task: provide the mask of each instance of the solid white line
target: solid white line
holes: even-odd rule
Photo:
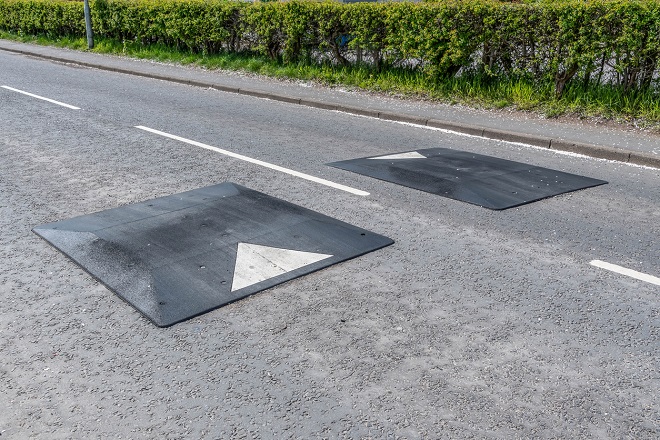
[[[609,263],[599,260],[594,260],[590,262],[591,265],[617,273],[660,286],[660,278],[630,269],[624,267]]]
[[[64,103],[54,100],[37,95],[17,89],[3,85],[2,88],[9,90],[42,100],[55,104],[72,109],[76,110],[80,110],[80,108]]]
[[[171,134],[143,126],[134,126],[136,128],[156,134],[202,148],[223,154],[231,157],[278,171],[297,177],[334,188],[348,192],[352,194],[363,196],[369,196],[368,192],[356,189],[307,174],[286,168],[256,159],[245,156],[229,151]]]
[[[336,112],[360,118],[364,118],[396,124],[404,125],[412,127],[441,132],[449,134],[481,139],[491,141],[502,142],[534,149],[545,152],[549,152],[553,154],[586,159],[594,161],[605,162],[618,165],[624,165],[636,168],[646,169],[656,171],[658,168],[626,162],[622,162],[606,159],[593,157],[577,153],[546,148],[520,142],[501,140],[489,138],[482,136],[474,135],[452,130],[400,121],[387,120],[371,116],[360,115],[348,112],[333,110]]]

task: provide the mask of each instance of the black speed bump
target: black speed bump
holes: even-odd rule
[[[561,194],[604,184],[608,182],[591,178],[489,156],[444,148],[431,148],[388,155],[362,158],[331,163],[327,165],[434,194],[496,210],[507,209]]]
[[[229,182],[39,226],[34,231],[138,310],[158,326],[169,326],[292,279],[392,244],[391,239],[250,189]]]

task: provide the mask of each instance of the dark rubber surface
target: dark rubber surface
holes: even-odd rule
[[[500,210],[518,206],[560,194],[608,183],[605,181],[484,155],[444,148],[433,148],[415,151],[426,158],[396,159],[386,159],[364,158],[335,162],[327,165],[416,189],[495,210]]]
[[[44,225],[33,228],[35,232],[132,305],[158,326],[168,326],[206,312],[286,281],[391,244],[392,240],[276,198],[232,183],[223,183],[212,186]],[[327,258],[233,291],[232,286],[238,243],[247,243],[255,245],[332,255]]]

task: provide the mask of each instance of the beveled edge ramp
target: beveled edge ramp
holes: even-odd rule
[[[524,163],[466,151],[437,147],[331,162],[326,165],[391,183],[494,210],[510,209],[567,193],[602,185],[609,182],[539,166],[529,165]],[[533,185],[515,187],[506,182],[505,176],[514,181],[516,176],[522,176],[524,172],[540,174],[553,174],[556,179],[554,189],[537,187],[540,191],[535,191]],[[485,175],[481,178],[460,169],[468,166],[459,162],[472,162],[474,168],[481,168]],[[494,180],[511,187],[498,191],[494,185],[483,185],[489,180]],[[426,159],[438,164],[436,168],[439,175],[435,179],[432,173],[435,164],[424,161]],[[453,162],[452,166],[446,165],[442,162],[443,157],[446,162]],[[572,180],[573,184],[564,182],[559,179]],[[536,183],[533,179],[529,179],[529,183]],[[524,198],[520,193],[529,195]],[[499,166],[503,172],[497,172]]]
[[[46,224],[35,227],[33,231],[158,326],[166,327],[202,314],[274,286],[338,263],[363,255],[394,243],[391,239],[271,196],[228,182],[220,184]],[[194,226],[204,219],[214,236],[191,234],[182,238],[193,242],[201,236],[212,245],[210,249],[199,250],[187,248],[187,254],[172,258],[172,265],[159,265],[163,260],[159,254],[169,243],[152,239],[154,229],[172,238],[172,232],[181,233],[180,218],[187,218]],[[229,225],[226,220],[234,218],[230,211],[238,205],[243,206],[237,218],[245,217],[244,229],[230,236],[226,232],[241,223]],[[202,292],[187,291],[184,298],[187,304],[179,305],[170,303],[183,297],[180,288],[186,289],[194,284]],[[272,227],[255,219],[278,219]],[[113,238],[114,233],[135,230],[135,236],[121,235]],[[122,209],[129,214],[129,222],[122,221]],[[139,236],[143,227],[149,240]],[[148,241],[149,251],[138,247]],[[166,210],[169,204],[176,204],[176,210]],[[136,248],[128,250],[132,242]],[[196,272],[201,267],[209,270]],[[219,261],[217,255],[225,256]]]

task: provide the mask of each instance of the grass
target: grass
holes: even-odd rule
[[[329,64],[295,63],[285,64],[279,61],[251,54],[222,54],[214,55],[194,54],[159,45],[144,46],[136,43],[96,38],[93,52],[126,56],[185,65],[193,65],[209,69],[221,69],[248,72],[272,77],[314,81],[332,86],[339,85],[395,95],[482,108],[499,109],[507,108],[538,113],[550,117],[569,116],[603,118],[660,130],[660,95],[657,91],[625,92],[619,88],[605,85],[583,87],[577,83],[569,83],[560,99],[555,98],[552,83],[538,84],[526,78],[496,80],[485,75],[472,74],[439,81],[415,70],[390,68],[377,73],[365,66],[337,66]],[[43,36],[22,36],[0,31],[0,38],[5,39],[87,51],[86,38],[47,38]]]

